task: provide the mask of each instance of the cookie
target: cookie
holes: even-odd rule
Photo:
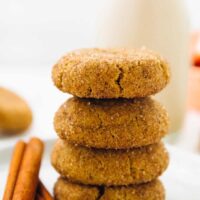
[[[82,99],[74,97],[65,102],[56,113],[54,120],[54,127],[60,138],[65,139],[73,143],[91,147],[102,148],[111,148],[118,149],[144,146],[147,145],[159,142],[164,135],[168,132],[169,122],[168,115],[165,109],[156,101],[149,97],[137,99],[111,99],[104,100],[86,99]]]
[[[70,182],[63,178],[59,178],[55,184],[54,189],[54,199],[57,200],[96,200],[98,199],[100,195],[100,191],[98,187],[92,186],[83,185],[77,184]]]
[[[58,61],[54,66],[52,72],[52,78],[55,84],[61,91],[70,93],[75,96],[89,98],[128,98],[143,97],[158,93],[160,91],[166,86],[170,78],[169,67],[166,61],[156,53],[148,50],[144,48],[138,49],[100,49],[95,48],[91,49],[82,49],[73,51],[67,54]]]
[[[58,140],[54,147],[52,152],[51,159],[52,164],[59,174],[71,180],[79,183],[95,185],[105,185],[109,186],[122,185],[136,184],[143,183],[151,181],[156,178],[164,172],[168,165],[168,154],[162,143],[160,143],[139,148],[123,150],[113,150],[97,149],[78,146],[73,145],[63,140]]]
[[[124,186],[118,187],[90,186],[79,184],[73,183],[68,181],[63,178],[59,178],[55,185],[54,190],[54,195],[56,200],[111,200],[164,200],[165,198],[165,191],[163,186],[161,182],[158,180],[153,181],[149,183],[138,185]]]
[[[21,132],[27,129],[30,125],[32,121],[32,113],[27,103],[20,97],[16,94],[4,88],[0,87],[0,132],[5,133],[9,133],[9,134]]]

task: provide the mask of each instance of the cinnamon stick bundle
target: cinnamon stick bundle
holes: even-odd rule
[[[41,200],[51,200],[53,199],[45,187],[39,179],[38,176],[44,147],[43,143],[40,139],[36,138],[32,138],[27,145],[22,141],[20,141],[16,144],[12,158],[9,173],[5,190],[3,200],[32,200],[36,199]]]
[[[34,199],[36,192],[38,181],[38,177],[43,151],[43,144],[40,140],[36,138],[32,138],[28,144],[26,148],[19,173],[14,192],[13,197],[14,200],[28,200],[26,199],[34,200]]]

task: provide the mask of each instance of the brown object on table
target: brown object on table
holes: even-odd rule
[[[10,166],[9,173],[8,177],[4,194],[3,199],[4,200],[11,200],[13,195],[14,190],[17,179],[21,164],[24,153],[24,152],[26,145],[23,141],[19,141],[15,146]]]
[[[0,125],[1,133],[2,135],[6,135],[17,134],[22,133],[29,128],[32,122],[32,112],[28,104],[25,100],[15,93],[7,89],[0,87]]]
[[[52,196],[50,194],[44,185],[41,181],[40,179],[39,181],[37,191],[37,195],[36,199],[38,200],[38,197],[40,199],[49,200],[53,200]]]
[[[19,173],[14,192],[13,196],[13,200],[28,200],[26,199],[33,200],[35,197],[36,191],[38,183],[38,177],[43,151],[44,146],[42,141],[36,138],[32,138],[28,144],[26,149],[25,150],[24,155]]]

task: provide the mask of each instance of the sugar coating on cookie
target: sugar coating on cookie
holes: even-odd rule
[[[54,126],[57,133],[60,138],[67,140],[75,144],[92,147],[101,148],[105,148],[120,149],[125,148],[138,147],[156,143],[160,141],[163,136],[165,136],[168,131],[169,125],[169,120],[167,112],[158,102],[149,97],[136,99],[114,99],[110,100],[82,99],[74,97],[66,101],[59,109],[55,115],[54,120]]]
[[[67,92],[79,97],[92,98],[120,98],[118,97],[126,98],[145,97],[159,92],[166,86],[170,78],[169,66],[165,59],[156,53],[144,48],[138,49],[104,49],[92,48],[90,49],[81,49],[70,52],[60,59],[54,66],[52,72],[52,78],[55,85],[64,92]]]
[[[165,193],[164,188],[162,184],[159,180],[155,180],[149,183],[139,185],[121,186],[118,187],[90,186],[79,184],[73,183],[63,178],[59,178],[56,183],[54,189],[54,195],[56,200],[112,200],[120,200],[118,199],[127,200],[132,200],[130,199],[139,200],[164,200],[165,198]]]
[[[63,140],[58,140],[55,145],[52,152],[51,159],[52,164],[57,171],[63,176],[69,179],[83,184],[115,186],[116,185],[123,185],[136,184],[148,182],[153,180],[159,176],[164,172],[168,165],[169,157],[168,159],[168,154],[162,143],[160,143],[139,148],[123,150],[109,150],[89,148],[78,146],[73,145]]]
[[[28,105],[23,99],[16,94],[4,88],[0,87],[0,132],[5,133],[16,133],[21,132],[27,129],[30,125],[32,121],[32,113],[29,106]]]

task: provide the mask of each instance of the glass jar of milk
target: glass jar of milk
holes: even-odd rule
[[[183,120],[185,109],[187,74],[189,63],[189,58],[188,54],[189,50],[188,46],[189,42],[189,23],[185,5],[183,0],[110,0],[105,2],[104,6],[100,9],[100,13],[97,25],[97,37],[95,42],[95,46],[102,47],[120,47],[137,48],[143,46],[145,46],[162,54],[169,62],[171,66],[172,79],[168,87],[155,97],[164,104],[168,111],[171,119],[171,131],[178,131],[181,126]]]

